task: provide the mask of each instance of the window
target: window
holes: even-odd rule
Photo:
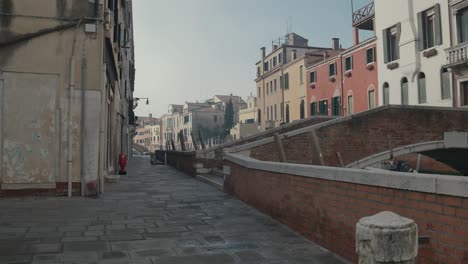
[[[273,91],[273,81],[270,81],[270,93],[274,92]]]
[[[280,108],[280,118],[283,122],[284,120],[284,105],[281,101]]]
[[[261,97],[261,89],[262,88],[258,87],[258,97]]]
[[[425,74],[423,73],[419,73],[418,78],[418,100],[419,104],[422,104],[427,103],[426,88],[426,81]]]
[[[277,58],[275,56],[273,59],[273,67],[276,67],[277,62]]]
[[[184,116],[184,124],[185,124],[189,123],[190,117],[188,116]]]
[[[348,115],[352,115],[354,112],[354,107],[353,96],[351,95],[352,96],[348,96]]]
[[[440,17],[440,4],[436,4],[433,8],[419,13],[418,14],[419,49],[422,50],[435,47],[433,46],[442,44],[441,26]]]
[[[286,73],[284,76],[284,89],[289,89],[289,73]]]
[[[409,104],[408,91],[408,81],[406,77],[404,77],[401,81],[401,104],[403,105],[407,105]]]
[[[388,105],[389,103],[389,85],[386,81],[383,85],[383,103],[384,105]]]
[[[442,79],[441,77],[442,83],[442,90],[441,94],[442,100],[449,99],[451,98],[451,76],[449,72],[444,68],[442,71]]]
[[[270,120],[273,120],[273,105],[271,105],[270,108]]]
[[[329,65],[329,77],[337,75],[336,74],[336,62]]]
[[[274,119],[275,121],[278,120],[277,117],[277,106],[275,103],[274,108]]]
[[[303,84],[304,83],[303,78],[303,66],[302,64],[299,68],[300,78],[300,84]]]
[[[216,116],[217,115],[213,116],[214,123],[218,123],[217,122],[218,117]]]
[[[370,90],[368,93],[368,105],[369,109],[371,109],[375,108],[375,90]]]
[[[267,89],[267,94],[269,94],[269,83],[267,81],[266,91]]]
[[[327,100],[323,100],[319,102],[319,111],[320,115],[328,115],[328,102]]]
[[[271,120],[270,119],[270,109],[267,105],[267,121]]]
[[[391,62],[396,60],[399,59],[399,42],[401,29],[401,25],[400,23],[390,28],[385,29],[383,33],[384,53],[385,64],[386,63]]]
[[[332,115],[335,116],[339,116],[341,113],[340,105],[341,97],[337,96],[332,98]]]
[[[277,89],[277,82],[275,78],[274,80],[274,90],[276,93]]]
[[[311,72],[310,73],[310,83],[315,83],[316,81],[316,73],[317,72],[313,71]]]
[[[300,119],[304,119],[305,117],[305,104],[304,100],[301,100],[300,107]]]
[[[459,11],[458,10],[457,17],[458,31],[459,43],[467,42],[468,40],[468,8],[466,8]]]
[[[258,109],[258,121],[260,124],[262,120],[261,111],[262,110]]]
[[[289,113],[289,106],[287,103],[286,107],[286,111],[285,109],[286,113],[286,123],[289,123],[290,122]]]
[[[353,69],[353,60],[352,56],[345,58],[345,71],[349,71]]]
[[[366,50],[366,64],[374,63],[375,61],[375,48],[371,48]]]
[[[467,106],[468,104],[468,82],[461,82],[460,85],[460,96],[461,100],[460,102],[461,106]]]
[[[257,77],[260,77],[261,73],[261,71],[260,67],[257,67]]]
[[[311,116],[315,116],[317,113],[317,104],[316,102],[312,102],[310,105],[311,112],[310,110]]]
[[[283,77],[284,76],[280,76],[280,89],[283,89],[284,88]]]
[[[278,57],[278,63],[281,64],[282,62],[282,54],[279,54]]]

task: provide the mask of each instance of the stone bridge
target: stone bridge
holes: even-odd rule
[[[445,164],[468,176],[468,163],[463,157],[468,157],[468,109],[443,108],[411,106],[386,106],[347,117],[340,118],[285,133],[279,135],[278,139],[271,137],[232,148],[226,151],[233,153],[241,153],[252,158],[265,161],[281,161],[282,154],[284,158],[283,162],[341,167],[363,168],[404,154],[419,153]]]

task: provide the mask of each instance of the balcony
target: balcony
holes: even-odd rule
[[[465,65],[468,63],[468,42],[464,42],[455,46],[445,49],[447,58],[447,63],[446,67],[451,68],[449,67],[454,67],[458,66]]]
[[[353,27],[364,30],[374,30],[374,24],[373,19],[375,15],[375,7],[374,2],[372,2],[354,12],[353,13]]]

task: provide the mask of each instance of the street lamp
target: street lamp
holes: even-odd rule
[[[142,99],[146,99],[146,105],[149,105],[149,98],[140,98],[134,97],[136,98],[133,98],[135,103],[134,104],[134,110],[138,105],[138,101]]]

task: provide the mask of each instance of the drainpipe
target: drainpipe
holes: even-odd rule
[[[82,62],[81,85],[81,111],[80,134],[80,168],[81,176],[80,174],[81,188],[81,196],[84,197],[85,195],[85,138],[86,128],[85,130],[86,124],[86,68],[86,62],[85,53],[83,52]]]
[[[411,28],[411,32],[413,36],[413,39],[416,40],[418,37],[416,33],[416,26],[413,14],[414,8],[414,6],[413,1],[408,1],[408,11],[409,21]],[[420,52],[417,44],[414,40],[415,54],[415,69],[411,78],[412,82],[414,82],[416,77],[420,71],[421,67],[421,63]],[[423,40],[419,40],[417,41],[421,41]],[[401,52],[400,55],[401,57]]]
[[[70,59],[70,70],[68,98],[67,97],[68,102],[67,117],[67,191],[68,197],[72,197],[72,164],[73,160],[72,151],[72,108],[72,99],[73,91],[75,87],[75,49],[78,30],[81,24],[82,20],[81,18],[76,26],[73,43],[72,49],[72,53]]]
[[[341,106],[340,108],[341,112],[341,116],[344,116],[344,80],[343,67],[343,63],[342,58],[343,58],[342,54],[339,55],[339,59],[341,66],[340,64],[340,69],[341,87]]]

